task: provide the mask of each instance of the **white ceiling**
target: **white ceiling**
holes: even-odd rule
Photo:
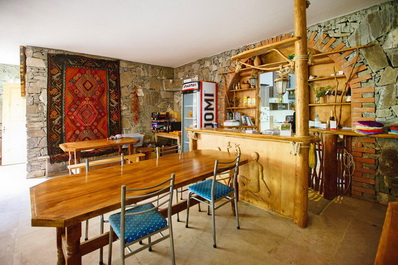
[[[163,66],[177,67],[193,61],[277,35],[293,31],[293,0],[95,0],[0,0],[0,64],[19,64],[19,45],[35,46],[65,50]],[[311,4],[307,12],[307,24],[310,25],[359,10],[389,0],[311,0]]]

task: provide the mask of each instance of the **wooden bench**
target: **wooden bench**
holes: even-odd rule
[[[120,165],[121,161],[121,156],[117,156],[115,157],[111,157],[103,159],[91,161],[89,162],[89,166],[92,167],[100,168],[115,165]],[[140,159],[146,156],[144,155],[146,154],[139,153],[138,154],[124,155],[124,163],[130,164],[131,163],[138,162],[143,159]],[[80,163],[68,166],[68,169],[70,173],[74,172],[81,173],[86,171],[86,167],[87,165],[85,161],[84,163]]]

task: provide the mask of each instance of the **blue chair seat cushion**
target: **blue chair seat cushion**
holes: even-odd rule
[[[190,191],[210,201],[211,199],[211,191],[213,179],[208,179],[201,182],[192,185],[188,187],[189,191]],[[215,183],[214,192],[214,199],[217,200],[232,192],[233,190],[234,189],[226,185],[216,181]]]
[[[167,227],[167,221],[158,211],[154,209],[145,213],[134,215],[125,215],[125,242],[128,243],[136,240],[146,236],[163,228]],[[118,238],[120,238],[120,213],[110,215],[109,222]],[[155,206],[152,204],[145,204],[129,210],[125,213],[137,212],[150,209]]]

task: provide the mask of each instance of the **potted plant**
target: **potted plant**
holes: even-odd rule
[[[329,85],[325,87],[317,87],[313,90],[315,90],[315,98],[316,96],[315,101],[317,103],[323,103],[320,101],[323,101],[324,97],[332,87],[332,86]]]

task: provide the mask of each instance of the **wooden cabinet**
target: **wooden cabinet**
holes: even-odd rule
[[[228,91],[229,104],[227,106],[227,119],[231,120],[239,120],[241,124],[240,126],[234,126],[232,127],[251,128],[255,129],[259,127],[258,112],[259,114],[258,108],[259,102],[258,91],[258,87],[241,88],[243,84],[245,87],[247,83],[242,83],[241,77],[238,82],[230,89]],[[228,127],[227,125],[223,127]]]
[[[309,117],[310,120],[314,120],[316,115],[319,115],[320,121],[325,124],[333,112],[335,118],[342,127],[351,127],[351,103],[347,103],[345,95],[346,91],[346,84],[347,80],[345,75],[341,71],[340,67],[332,61],[327,63],[317,64],[309,66],[309,72],[310,78],[308,81],[310,92]],[[317,88],[323,88],[330,87],[328,94],[320,98],[321,100],[317,102],[315,92]]]

